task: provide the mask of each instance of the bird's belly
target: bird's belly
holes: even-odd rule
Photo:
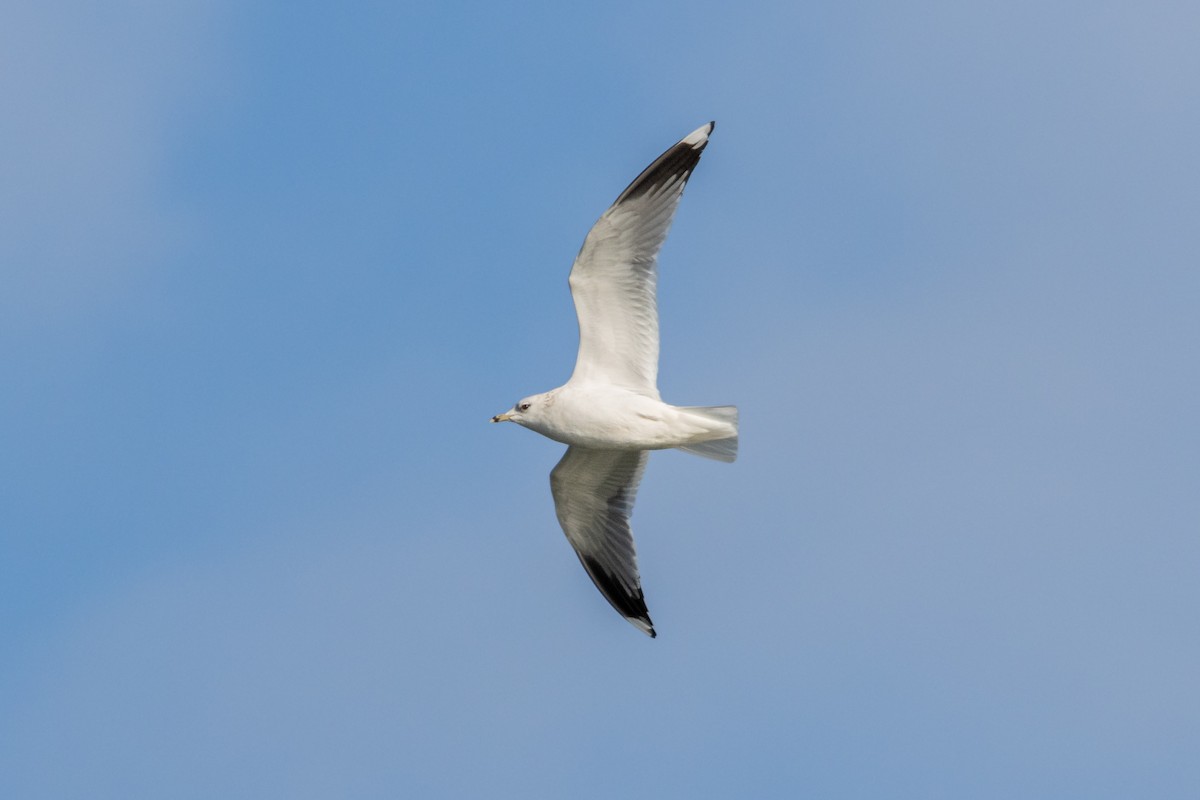
[[[645,450],[675,447],[690,441],[695,433],[690,426],[682,424],[681,415],[671,406],[650,398],[637,397],[620,403],[602,402],[573,404],[569,411],[554,421],[553,430],[543,431],[546,435],[563,443],[600,449],[621,450]]]

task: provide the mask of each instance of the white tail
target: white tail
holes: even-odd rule
[[[702,417],[712,424],[714,438],[679,446],[678,449],[700,456],[729,463],[735,461],[738,448],[738,411],[736,406],[717,406],[713,407],[680,407],[680,409]]]

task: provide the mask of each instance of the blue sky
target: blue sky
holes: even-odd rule
[[[1184,798],[1200,786],[1200,422],[1200,151],[1199,14],[1191,3],[826,3],[488,4],[82,3],[16,1],[0,31],[0,360],[5,378],[0,397],[0,795],[26,798],[611,797]],[[587,228],[631,178],[664,148],[709,118],[719,123],[661,257],[662,394],[677,404],[739,404],[742,456],[733,467],[670,452],[652,457],[634,518],[645,590],[660,637],[652,642],[615,615],[587,580],[556,525],[546,479],[561,446],[487,418],[570,374],[576,338],[565,274]]]

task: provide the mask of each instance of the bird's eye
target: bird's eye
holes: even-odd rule
[[[528,410],[531,406],[531,404],[527,402],[522,402],[524,403],[519,403],[517,407],[518,411],[524,412]]]

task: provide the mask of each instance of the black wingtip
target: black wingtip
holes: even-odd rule
[[[629,622],[652,638],[657,637],[646,606],[643,593],[640,586],[634,586],[631,591],[612,575],[606,571],[599,561],[589,556],[577,552],[577,556],[595,585],[603,596],[617,612]]]
[[[711,121],[693,131],[662,154],[635,178],[615,200],[614,205],[649,193],[666,183],[675,181],[686,182],[694,169],[708,143],[709,136],[715,128],[715,121]]]

